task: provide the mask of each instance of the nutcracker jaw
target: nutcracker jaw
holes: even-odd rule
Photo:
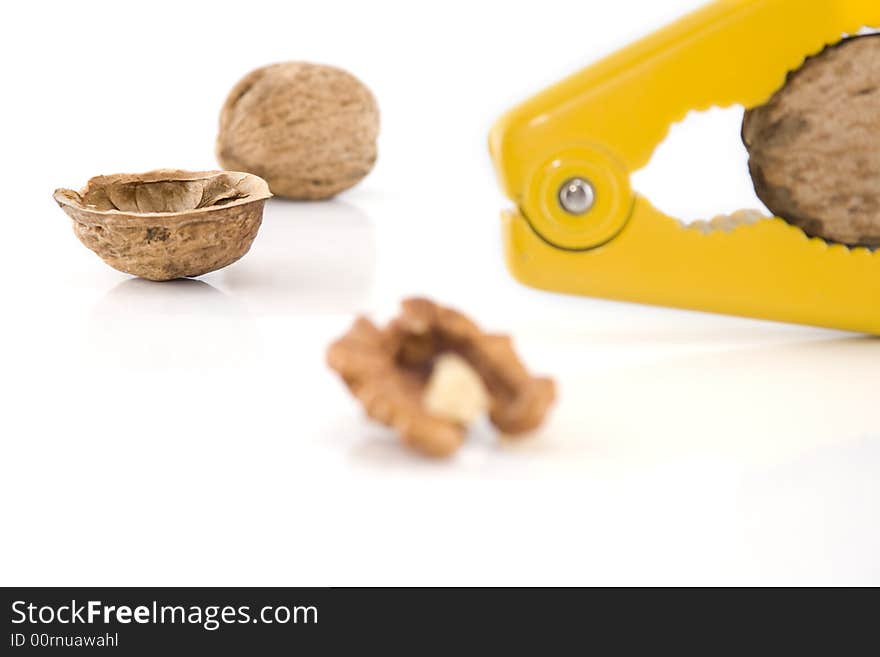
[[[880,5],[871,0],[720,0],[552,87],[509,112],[492,128],[490,149],[502,187],[519,210],[504,213],[503,228],[508,266],[516,278],[527,285],[549,290],[880,334],[880,254],[814,240],[780,219],[769,218],[730,230],[700,231],[662,213],[630,188],[630,174],[646,164],[673,124],[692,111],[741,104],[748,108],[764,103],[809,56],[863,27],[880,25]]]

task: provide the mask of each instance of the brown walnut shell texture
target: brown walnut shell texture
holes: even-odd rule
[[[379,131],[379,110],[372,92],[350,73],[334,67],[301,62],[290,62],[271,65],[252,71],[232,89],[222,109],[216,149],[218,160],[223,168],[250,172],[267,180],[273,194],[293,199],[306,200],[327,199],[355,185],[371,171],[377,159],[377,139]]]
[[[266,182],[248,173],[228,172],[190,172],[178,170],[159,170],[141,174],[121,174],[93,177],[80,192],[59,188],[53,197],[72,220],[75,233],[80,240],[112,267],[120,271],[155,281],[162,281],[202,275],[229,265],[247,253],[260,227],[265,200],[271,196]]]
[[[466,429],[456,422],[431,415],[423,406],[423,394],[431,374],[433,361],[442,353],[454,352],[468,362],[481,377],[490,395],[490,420],[501,431],[510,435],[519,435],[536,429],[543,421],[555,398],[555,383],[550,379],[531,376],[515,353],[509,336],[484,334],[476,324],[459,312],[436,304],[430,300],[417,298],[403,301],[401,314],[382,330],[365,318],[358,318],[347,334],[331,345],[327,354],[329,366],[338,372],[354,396],[359,399],[370,417],[395,429],[406,444],[429,456],[444,457],[453,454],[463,443]]]
[[[767,103],[746,113],[743,126],[743,138],[750,155],[749,166],[757,194],[774,214],[801,228],[810,236],[852,246],[880,247],[880,34],[848,38],[808,59],[800,69],[790,74],[786,84]]]

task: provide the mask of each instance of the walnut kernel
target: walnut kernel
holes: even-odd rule
[[[485,334],[470,320],[459,312],[438,305],[426,299],[411,299],[404,301],[401,314],[382,330],[365,318],[358,319],[347,333],[329,347],[327,356],[330,367],[339,373],[351,392],[360,400],[369,416],[395,429],[405,443],[430,456],[449,456],[462,445],[468,422],[485,404],[480,400],[480,389],[468,380],[471,375],[461,370],[453,371],[455,361],[444,358],[453,355],[467,363],[467,369],[476,372],[488,397],[489,418],[498,429],[508,435],[519,435],[534,430],[542,423],[555,398],[555,385],[551,379],[531,377],[517,356],[508,337]],[[457,399],[449,392],[450,382],[467,381],[468,393]]]

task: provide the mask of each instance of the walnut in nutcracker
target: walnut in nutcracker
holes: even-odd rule
[[[468,425],[483,412],[488,412],[491,422],[506,435],[520,435],[536,429],[543,421],[555,398],[555,383],[550,379],[531,376],[518,358],[508,337],[483,333],[472,321],[457,311],[440,306],[426,299],[404,300],[401,315],[382,330],[365,318],[358,319],[348,333],[331,345],[328,351],[328,363],[342,378],[354,396],[360,400],[369,416],[395,429],[405,443],[427,455],[440,457],[452,455],[463,443]]]
[[[247,171],[266,179],[274,195],[295,199],[314,200],[329,198],[355,185],[371,171],[377,158],[377,140],[379,129],[379,112],[374,96],[366,86],[351,74],[338,68],[302,62],[288,62],[263,67],[249,73],[232,89],[222,109],[216,150],[219,163],[226,169]]]
[[[800,69],[790,74],[786,84],[766,104],[746,112],[743,128],[743,138],[750,155],[749,165],[757,194],[772,212],[803,229],[808,235],[852,246],[880,247],[880,35],[868,35],[846,39],[808,59]]]

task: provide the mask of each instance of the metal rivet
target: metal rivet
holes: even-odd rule
[[[560,204],[565,211],[574,215],[581,215],[585,214],[591,210],[595,203],[595,192],[593,187],[589,181],[581,178],[574,178],[565,182],[560,189],[558,196]]]

